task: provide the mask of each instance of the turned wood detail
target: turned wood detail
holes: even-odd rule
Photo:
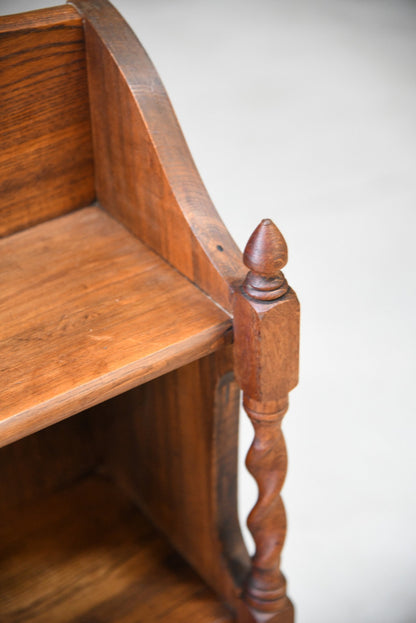
[[[255,435],[246,459],[247,468],[257,482],[259,491],[258,499],[246,522],[255,542],[256,550],[252,560],[252,568],[246,588],[246,602],[254,608],[264,612],[274,612],[287,604],[285,579],[280,570],[280,556],[286,533],[286,518],[284,506],[280,495],[287,469],[287,459],[285,443],[281,429],[281,422],[288,407],[287,398],[269,406],[270,412],[265,412],[266,405],[245,399],[244,407],[254,427]]]
[[[281,270],[286,264],[288,255],[286,242],[278,229],[270,219],[264,219],[252,234],[246,246],[243,258],[246,266],[250,269],[243,284],[243,289],[248,295],[257,300],[275,300],[287,292],[288,284]]]
[[[243,599],[250,613],[250,621],[261,623],[268,621],[287,623],[293,621],[293,607],[286,595],[286,581],[280,570],[280,557],[286,533],[286,519],[284,506],[280,495],[287,469],[287,455],[281,424],[288,407],[288,392],[297,384],[299,325],[299,305],[295,294],[288,285],[281,270],[287,262],[287,246],[281,233],[270,219],[264,219],[249,239],[244,254],[244,262],[249,271],[240,289],[234,295],[234,331],[235,337],[234,352],[236,376],[243,391],[243,405],[254,427],[254,439],[247,456],[247,468],[256,480],[259,492],[257,502],[250,514],[247,523],[255,542],[256,549],[243,593]]]

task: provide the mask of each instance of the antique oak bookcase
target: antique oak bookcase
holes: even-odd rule
[[[1,18],[0,173],[0,363],[0,622],[5,623],[215,623],[292,623],[294,614],[278,564],[285,534],[285,514],[280,495],[286,469],[286,454],[281,429],[289,392],[297,382],[299,302],[280,271],[287,261],[287,245],[271,220],[261,221],[241,255],[215,210],[200,179],[158,75],[132,31],[107,0],[75,0],[71,4]],[[257,549],[250,559],[242,540],[237,515],[237,435],[240,388],[245,409],[254,426],[254,440],[246,462],[259,487],[259,498],[247,521]]]

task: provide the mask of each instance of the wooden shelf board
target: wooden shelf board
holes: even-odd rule
[[[231,615],[210,590],[141,514],[112,484],[100,477],[89,477],[25,508],[6,511],[0,521],[0,620],[4,623],[164,623],[232,623]]]
[[[97,206],[92,206],[42,224],[4,239],[0,241],[0,368],[2,383],[0,398],[0,445],[4,445],[207,354],[220,347],[228,340],[227,331],[232,325],[229,316],[190,282]]]

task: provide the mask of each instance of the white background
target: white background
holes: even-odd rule
[[[282,562],[300,623],[414,623],[416,619],[416,418],[414,381],[416,289],[415,285],[416,165],[416,2],[409,0],[209,0],[114,0],[116,5],[145,45],[166,86],[200,172],[223,220],[242,248],[261,217],[272,217],[287,239],[290,257],[285,273],[302,303],[301,381],[293,393],[285,427],[290,463],[284,494],[290,525]],[[256,488],[247,473],[239,479],[242,522],[256,500]],[[10,13],[59,3],[46,1],[0,0],[0,12]],[[250,443],[251,429],[242,418],[242,459]]]

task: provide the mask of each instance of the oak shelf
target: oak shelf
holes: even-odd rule
[[[90,476],[66,488],[18,509],[8,509],[2,516],[0,522],[0,620],[4,623],[97,623],[136,623],[140,622],[153,623],[164,621],[171,623],[232,623],[231,615],[200,579],[128,499],[113,485],[102,477]]]
[[[224,345],[231,322],[230,317],[190,282],[97,206],[92,206],[49,221],[0,240],[0,353],[2,384],[0,395],[0,445],[3,445],[205,355]]]

